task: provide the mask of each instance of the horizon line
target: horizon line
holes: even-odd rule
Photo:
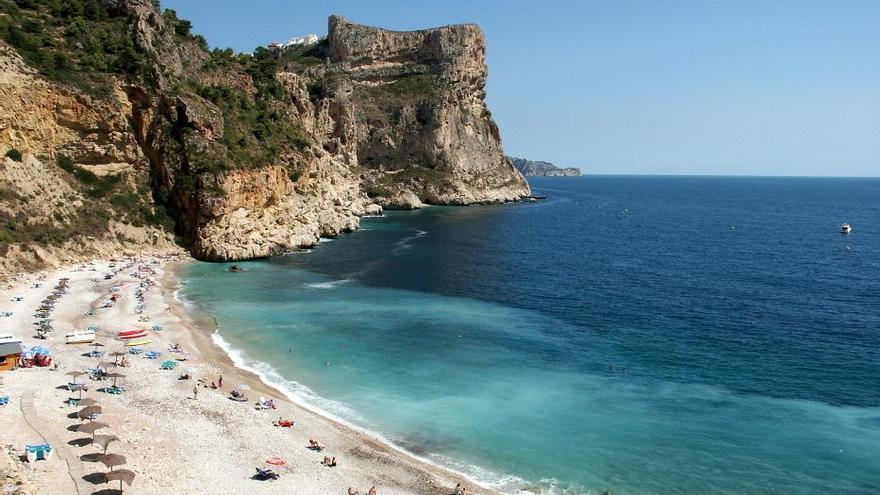
[[[870,176],[848,175],[778,175],[746,174],[713,174],[709,173],[705,174],[681,173],[630,173],[626,172],[614,173],[583,173],[579,176],[574,177],[600,176],[624,176],[635,177],[639,176],[660,177],[704,177],[727,178],[802,178],[806,179],[815,178],[863,179],[880,179],[880,175]],[[526,179],[535,178],[552,178],[569,179],[573,177],[557,176],[525,176]]]

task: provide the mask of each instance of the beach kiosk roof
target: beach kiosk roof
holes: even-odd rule
[[[10,371],[15,369],[19,358],[23,351],[21,343],[17,342],[7,342],[5,343],[0,343],[0,371]]]

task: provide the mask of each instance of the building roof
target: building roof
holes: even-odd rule
[[[8,343],[0,343],[0,357],[9,355],[13,355],[22,354],[23,350],[21,344],[17,342],[10,342]]]

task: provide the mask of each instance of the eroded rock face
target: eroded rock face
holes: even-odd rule
[[[174,217],[177,240],[197,257],[212,260],[235,260],[269,256],[316,244],[319,239],[358,229],[360,216],[382,214],[382,208],[412,209],[427,204],[463,204],[514,201],[529,193],[528,184],[503,155],[499,132],[485,104],[486,63],[483,35],[475,25],[450,26],[421,31],[393,32],[352,23],[340,17],[330,17],[324,62],[277,73],[284,95],[270,102],[274,112],[292,120],[302,131],[307,144],[289,147],[272,163],[240,163],[221,172],[203,173],[194,162],[222,143],[227,123],[217,102],[179,82],[195,82],[203,88],[230,87],[252,98],[257,91],[255,80],[244,70],[201,71],[209,54],[192,39],[181,39],[150,0],[103,0],[104,7],[126,17],[135,46],[147,56],[152,83],[113,78],[110,97],[91,97],[37,75],[9,47],[0,47],[0,149],[16,148],[26,153],[25,163],[5,161],[0,169],[0,187],[27,191],[31,180],[52,186],[45,202],[23,207],[19,195],[0,200],[0,214],[35,217],[46,224],[71,225],[72,219],[86,217],[93,202],[86,187],[54,164],[60,153],[99,176],[112,175],[123,184],[99,202],[110,217],[97,235],[72,237],[62,249],[11,245],[6,253],[14,253],[32,268],[53,263],[76,246],[93,253],[174,249],[172,233],[159,228],[138,226],[133,208],[123,209],[138,194],[138,208],[160,206]],[[36,182],[28,198],[38,194]]]
[[[333,82],[333,101],[347,107],[354,122],[345,130],[356,151],[358,163],[371,172],[365,176],[367,183],[380,193],[386,189],[391,197],[401,197],[401,189],[411,192],[422,202],[438,204],[461,204],[513,201],[529,194],[528,183],[503,155],[499,131],[485,103],[486,66],[484,36],[476,25],[459,25],[409,32],[396,32],[355,24],[333,15],[329,21],[328,48],[330,65],[322,77]]]

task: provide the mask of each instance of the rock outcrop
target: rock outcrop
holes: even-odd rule
[[[0,151],[15,150],[24,154],[24,162],[5,157],[0,165],[0,245],[4,267],[14,271],[15,258],[30,269],[64,259],[65,253],[175,250],[175,242],[206,260],[232,260],[264,257],[314,245],[319,239],[358,229],[360,216],[382,214],[382,208],[412,209],[426,204],[464,204],[516,201],[529,194],[528,183],[502,153],[500,133],[485,103],[486,68],[484,37],[476,25],[463,25],[409,32],[395,32],[358,25],[332,15],[327,40],[300,49],[274,53],[259,48],[251,58],[208,48],[172,11],[161,12],[152,0],[101,0],[107,14],[94,18],[74,10],[56,10],[50,2],[35,1],[9,17],[9,31],[41,23],[45,36],[59,41],[46,50],[12,35],[8,46],[0,42]],[[89,36],[89,23],[96,23],[94,31],[113,38],[98,54],[82,55],[80,37]],[[86,30],[70,31],[68,25],[85,24]]]
[[[355,147],[358,163],[367,170],[368,190],[390,207],[418,206],[413,196],[421,202],[436,204],[465,204],[513,201],[529,194],[528,184],[503,155],[499,131],[485,103],[485,88],[488,71],[485,60],[485,40],[478,26],[470,24],[407,32],[397,32],[355,24],[340,16],[330,16],[327,43],[328,66],[322,77],[334,81],[333,101],[347,107],[348,117],[354,120],[349,139]]]
[[[514,166],[525,176],[546,177],[576,177],[581,175],[581,170],[575,167],[561,168],[549,162],[543,161],[536,161],[513,157],[508,157]]]

